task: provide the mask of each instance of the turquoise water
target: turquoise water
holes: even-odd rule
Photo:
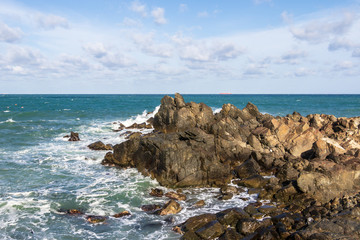
[[[157,182],[142,176],[133,169],[124,170],[105,167],[99,164],[106,152],[91,151],[85,146],[97,140],[114,144],[124,141],[119,132],[112,131],[120,121],[128,125],[134,122],[142,122],[151,116],[146,113],[153,110],[158,106],[163,95],[0,95],[0,239],[176,239],[180,237],[171,231],[172,224],[167,223],[166,217],[148,215],[139,208],[142,204],[163,203],[167,200],[147,195],[151,187],[158,187]],[[324,113],[348,117],[360,115],[360,95],[184,95],[185,101],[203,102],[215,109],[221,108],[223,103],[231,103],[240,108],[244,107],[248,101],[256,104],[261,112],[284,116],[295,111],[305,115],[312,113]],[[185,190],[191,200],[183,204],[184,210],[174,218],[176,224],[191,216],[205,212],[213,212],[233,206],[245,206],[246,202],[239,197],[223,203],[215,199],[218,189]],[[59,208],[79,208],[90,214],[109,216],[123,210],[129,210],[133,213],[131,217],[119,219],[109,217],[106,224],[96,225],[87,223],[83,217],[68,216],[60,213]],[[71,131],[79,132],[82,142],[69,142],[62,137]],[[207,206],[201,209],[192,209],[191,204],[200,199],[206,200]],[[256,196],[250,196],[250,201],[254,200]]]

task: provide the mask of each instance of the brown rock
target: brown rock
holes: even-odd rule
[[[173,192],[168,192],[164,195],[167,197],[171,199],[183,201],[187,200],[186,199],[186,195],[184,194]]]
[[[71,131],[69,140],[67,141],[80,141],[79,134]]]
[[[103,223],[105,222],[107,218],[103,216],[88,215],[87,217],[86,215],[86,220],[91,223],[95,224],[99,223]]]
[[[197,233],[201,238],[206,239],[215,239],[223,234],[225,230],[223,226],[216,220],[215,220],[208,223],[201,228],[196,231],[196,235]]]
[[[163,194],[163,190],[156,188],[152,188],[150,193],[148,193],[152,196],[158,197],[162,197],[164,193]]]
[[[159,205],[153,204],[149,204],[151,205],[142,205],[141,208],[143,211],[148,212],[153,212],[159,209],[161,209],[161,206]]]
[[[99,141],[93,143],[89,145],[88,144],[88,148],[89,148],[93,150],[112,150],[112,146],[109,144],[105,145],[103,142]]]
[[[182,210],[182,206],[181,208],[180,204],[173,200],[169,200],[157,213],[157,214],[162,216],[163,215],[175,214],[181,211]]]
[[[216,215],[212,214],[203,214],[201,215],[195,216],[190,218],[185,222],[181,224],[183,230],[187,232],[190,231],[195,231],[199,229],[208,223],[214,220],[216,220]]]
[[[132,214],[128,211],[125,210],[121,212],[113,215],[114,218],[120,218],[125,216],[129,216]]]
[[[205,205],[205,201],[204,200],[200,200],[198,201],[192,206],[197,207],[201,207]]]

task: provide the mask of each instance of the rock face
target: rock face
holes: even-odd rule
[[[211,108],[202,103],[186,103],[180,94],[175,94],[175,98],[166,95],[162,100],[160,108],[153,120],[155,132],[141,136],[135,136],[127,141],[113,147],[113,153],[108,153],[102,163],[109,165],[115,165],[126,168],[135,167],[143,174],[157,180],[161,185],[174,188],[179,187],[222,186],[226,184],[233,178],[242,178],[240,185],[266,189],[260,195],[280,201],[289,201],[297,195],[305,194],[314,198],[321,202],[325,202],[337,196],[341,197],[346,194],[353,195],[360,190],[360,158],[360,137],[359,130],[360,118],[337,118],[333,116],[315,114],[304,117],[295,112],[285,117],[274,117],[268,114],[261,114],[255,105],[248,103],[245,108],[239,109],[230,104],[224,104],[220,112],[214,115]],[[274,184],[266,180],[261,175],[275,175],[278,183]]]

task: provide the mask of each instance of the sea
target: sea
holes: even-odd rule
[[[100,165],[106,151],[95,151],[88,149],[87,145],[99,140],[107,144],[116,144],[126,141],[123,132],[115,132],[121,122],[128,127],[134,123],[144,122],[155,114],[159,107],[161,98],[165,95],[13,95],[1,94],[0,102],[0,239],[163,239],[179,239],[181,236],[171,230],[173,226],[184,221],[189,217],[204,213],[214,213],[232,207],[243,207],[256,200],[256,195],[241,194],[228,201],[218,200],[219,188],[207,188],[183,189],[189,200],[181,203],[183,209],[179,214],[172,216],[158,216],[145,213],[139,208],[145,204],[164,204],[168,199],[149,196],[150,188],[160,188],[166,191],[171,191],[159,185],[157,181],[143,176],[135,169],[122,169]],[[351,117],[360,115],[360,95],[215,95],[183,95],[186,102],[202,102],[211,107],[215,113],[219,111],[224,103],[230,103],[239,108],[245,107],[248,101],[258,106],[260,112],[280,116],[285,116],[296,111],[304,116],[315,113],[331,114],[337,117]],[[86,221],[85,216],[71,216],[63,213],[60,209],[79,209],[90,215],[108,216],[104,224],[92,224]],[[77,142],[69,142],[65,135],[69,135],[71,131],[78,132],[81,140]],[[132,215],[128,217],[114,218],[110,216],[127,209]],[[206,204],[203,208],[194,208],[193,204],[199,200],[204,200]],[[145,133],[153,130],[131,129]]]

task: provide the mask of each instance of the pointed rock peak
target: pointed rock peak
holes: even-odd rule
[[[245,108],[246,109],[247,109],[250,114],[256,117],[260,115],[261,115],[261,114],[258,109],[257,106],[250,102],[249,101]]]
[[[177,93],[175,93],[175,104],[177,108],[180,108],[185,107],[185,103],[184,99],[181,94]]]

